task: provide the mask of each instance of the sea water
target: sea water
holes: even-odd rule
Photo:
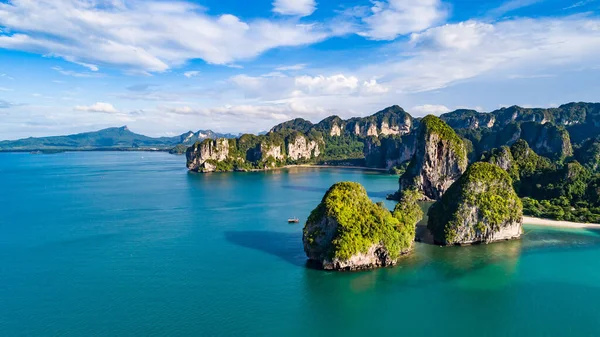
[[[184,157],[160,153],[132,152],[80,152],[43,155],[0,153],[0,336],[114,336],[118,335],[171,336],[429,336],[600,336],[600,234],[595,231],[554,229],[526,226],[522,240],[469,247],[440,247],[418,243],[414,253],[394,268],[352,273],[325,272],[308,268],[302,245],[302,224],[333,182],[353,180],[364,185],[373,201],[381,201],[398,187],[396,176],[357,170],[297,168],[265,172],[196,174],[187,172]],[[289,217],[298,217],[301,224],[287,224]]]

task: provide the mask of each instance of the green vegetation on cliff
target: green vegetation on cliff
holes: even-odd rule
[[[432,134],[437,134],[444,140],[448,141],[451,147],[452,151],[456,154],[461,165],[465,165],[467,162],[467,155],[464,142],[448,124],[436,116],[428,115],[421,120],[421,131],[427,135]]]
[[[406,210],[408,215],[399,219],[382,205],[373,203],[369,198],[365,189],[360,184],[351,182],[342,182],[333,185],[327,192],[319,205],[311,212],[304,230],[304,239],[310,246],[320,240],[320,236],[324,235],[321,228],[315,225],[320,223],[327,218],[332,219],[337,222],[337,229],[328,245],[322,249],[327,258],[332,259],[347,260],[358,253],[366,253],[374,245],[383,245],[388,252],[391,259],[396,259],[402,254],[410,250],[414,240],[416,222],[411,222],[419,217],[412,205],[398,206],[394,214],[398,214]],[[407,198],[406,203],[410,203],[413,199]]]
[[[511,226],[515,223],[519,223],[522,216],[522,203],[512,187],[512,180],[506,172],[496,165],[480,162],[472,164],[462,176],[448,190],[439,201],[432,205],[429,211],[428,228],[434,236],[435,241],[449,245],[476,242],[487,242],[494,239],[494,233],[498,233],[505,227]]]
[[[483,155],[482,160],[493,163],[508,171],[513,179],[515,191],[523,199],[524,213],[531,216],[581,222],[600,222],[600,200],[595,192],[596,182],[600,182],[600,175],[594,171],[595,166],[595,147],[592,142],[583,146],[577,157],[588,161],[585,166],[572,159],[564,161],[551,162],[548,158],[538,155],[531,149],[526,141],[521,139],[514,143],[507,152],[507,148],[495,149]]]

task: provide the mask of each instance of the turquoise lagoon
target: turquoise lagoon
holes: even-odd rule
[[[363,184],[374,201],[381,201],[397,187],[397,177],[356,170],[332,169],[291,169],[257,173],[190,174],[185,170],[185,158],[162,153],[120,152],[83,152],[48,155],[0,154],[0,336],[114,336],[118,335],[173,336],[343,336],[380,335],[403,336],[600,336],[600,233],[588,230],[566,230],[527,226],[523,240],[451,249],[417,243],[415,254],[405,259],[399,267],[356,273],[332,273],[307,268],[301,240],[302,224],[287,224],[287,217],[298,216],[302,223],[332,183],[349,180]]]

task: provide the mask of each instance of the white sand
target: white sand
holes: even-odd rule
[[[523,223],[525,224],[545,226],[559,227],[580,228],[591,228],[600,229],[600,224],[583,223],[579,223],[566,221],[559,221],[555,220],[545,219],[530,217],[523,217]]]

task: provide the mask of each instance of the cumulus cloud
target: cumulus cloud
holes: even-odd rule
[[[421,31],[441,22],[446,18],[447,12],[440,0],[388,0],[386,1],[373,1],[373,5],[370,9],[369,15],[365,15],[362,20],[366,27],[359,35],[375,40],[393,40],[399,36]]]
[[[498,75],[506,78],[507,74],[518,74],[523,77],[560,69],[578,68],[597,64],[596,57],[600,51],[600,21],[596,18],[572,17],[559,19],[555,18],[541,19],[517,19],[491,23],[472,21],[444,25],[413,34],[405,47],[408,57],[399,60],[391,60],[361,68],[358,73],[377,74],[382,75],[381,80],[400,93],[412,93],[436,90],[458,82],[478,77]]]
[[[301,76],[295,78],[295,85],[297,89],[307,94],[319,94],[326,95],[345,94],[349,94],[356,91],[359,85],[359,80],[354,76],[346,76],[341,74],[330,76],[322,76],[322,75],[313,77],[309,76]]]
[[[0,2],[0,26],[7,28],[0,33],[0,47],[60,57],[84,66],[93,71],[98,69],[97,64],[118,66],[145,72],[161,72],[182,64],[191,59],[200,58],[209,63],[227,65],[235,61],[254,57],[269,49],[285,46],[298,46],[322,41],[333,34],[332,29],[322,25],[300,25],[290,21],[255,20],[248,23],[233,15],[225,14],[218,16],[210,16],[200,7],[190,2],[179,1],[175,2],[133,0],[128,2],[95,0],[40,0],[36,1],[14,0],[10,3]],[[306,7],[297,5],[282,6],[301,2],[283,1],[281,9],[307,13]]]
[[[313,0],[275,0],[273,3],[273,12],[284,15],[303,16],[308,16],[312,14],[316,9],[316,2]]]
[[[238,75],[231,78],[231,82],[244,91],[246,98],[258,98],[278,100],[295,97],[342,96],[352,95],[356,96],[371,95],[377,95],[387,93],[390,89],[378,83],[376,79],[364,80],[361,81],[358,77],[352,75],[336,74],[328,76],[322,75],[313,76],[305,75],[293,77],[278,73],[277,76],[260,76],[256,77],[245,75]]]
[[[98,102],[94,104],[89,106],[76,106],[74,109],[77,111],[89,112],[110,113],[117,113],[119,112],[113,105],[109,103]]]

